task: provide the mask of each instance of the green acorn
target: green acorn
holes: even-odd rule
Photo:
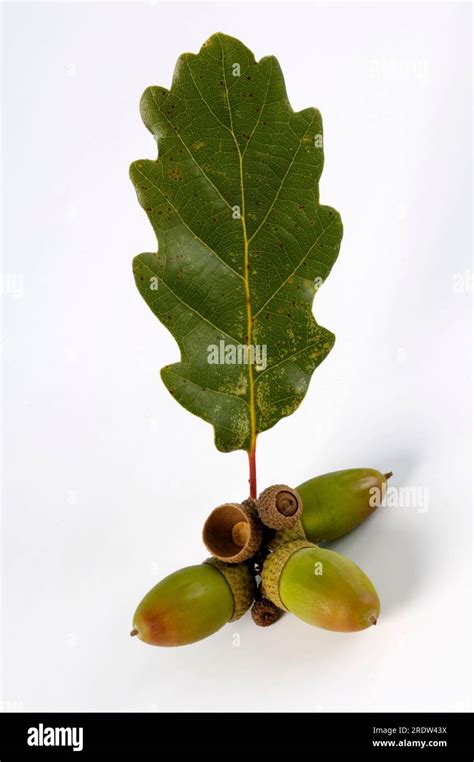
[[[307,538],[314,542],[328,541],[336,539],[351,531],[375,511],[385,495],[387,480],[392,474],[383,474],[377,470],[365,468],[357,468],[338,471],[318,476],[296,487],[303,503],[303,511],[301,519]]]
[[[133,619],[133,628],[130,634],[151,645],[162,646],[181,646],[201,640],[216,632],[226,623],[240,618],[251,606],[254,595],[254,581],[246,565],[228,565],[215,559],[210,559],[202,564],[186,567],[169,575],[151,589],[139,604]]]
[[[284,545],[280,546],[266,559],[262,574],[262,580],[266,596],[276,605],[283,609],[291,612],[307,623],[329,630],[344,632],[359,631],[376,624],[381,609],[377,593],[372,583],[362,570],[352,561],[340,554],[330,550],[320,548],[305,540],[294,540]]]

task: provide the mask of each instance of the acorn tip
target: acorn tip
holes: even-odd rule
[[[375,626],[377,623],[377,619],[374,615],[370,615],[372,616],[369,616],[369,622],[373,625]]]
[[[136,636],[138,634],[138,630],[135,628],[131,630],[130,635],[132,637]]]
[[[386,473],[385,472],[384,476],[387,480],[391,478],[393,476],[393,472],[391,471],[390,471]]]

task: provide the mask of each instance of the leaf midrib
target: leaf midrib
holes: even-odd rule
[[[220,36],[218,36],[221,53],[223,75],[231,132],[239,160],[239,165],[241,200],[240,218],[242,227],[244,251],[243,275],[246,301],[246,316],[247,322],[246,341],[249,358],[253,335],[253,329],[251,295],[249,271],[249,241],[245,213],[245,197],[243,163],[243,156],[234,131],[233,119],[229,96],[229,91],[226,74],[224,50]],[[257,434],[257,428],[255,402],[255,387],[253,366],[250,361],[248,364],[249,390],[250,432],[250,440],[249,453],[255,449]]]

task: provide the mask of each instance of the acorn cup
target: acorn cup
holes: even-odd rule
[[[290,611],[305,622],[329,630],[343,632],[359,631],[376,624],[381,609],[377,593],[372,583],[362,570],[349,559],[336,552],[318,547],[306,540],[293,540],[285,545],[281,545],[266,559],[262,574],[262,580],[267,598],[284,610]]]
[[[387,480],[392,476],[391,472],[384,474],[375,469],[355,468],[320,475],[299,485],[297,489],[303,504],[301,519],[307,539],[315,543],[334,540],[346,534],[356,527],[375,511],[385,496]]]
[[[259,517],[263,524],[275,530],[284,530],[293,527],[300,518],[303,510],[303,503],[297,491],[286,485],[274,485],[264,490],[260,495],[257,502],[257,508]]]
[[[282,610],[266,597],[262,583],[259,584],[256,594],[256,598],[251,610],[251,616],[254,623],[261,627],[266,627],[272,625],[281,617],[284,612]]]
[[[205,522],[203,530],[203,542],[211,553],[217,558],[227,563],[235,564],[240,563],[254,556],[261,547],[263,530],[253,506],[248,501],[244,503],[226,503],[214,509]]]
[[[254,597],[255,585],[254,580],[245,564],[229,566],[215,559],[209,559],[202,564],[186,567],[169,575],[151,589],[143,599],[135,612],[131,634],[147,644],[159,646],[182,646],[198,641],[211,635],[227,623],[240,618],[251,606]]]

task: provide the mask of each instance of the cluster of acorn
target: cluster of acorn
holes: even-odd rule
[[[334,540],[352,530],[373,512],[383,499],[387,480],[391,475],[372,469],[359,468],[335,472],[316,477],[293,489],[285,485],[274,485],[263,491],[256,501],[250,498],[240,503],[226,503],[214,509],[204,524],[203,541],[213,556],[201,564],[184,568],[163,579],[143,599],[135,612],[131,634],[149,645],[178,646],[195,642],[212,634],[228,622],[237,620],[251,608],[252,619],[259,626],[271,625],[287,610],[307,623],[329,630],[345,632],[362,630],[377,623],[380,607],[377,593],[371,581],[355,563],[339,553],[320,547],[318,543]]]

